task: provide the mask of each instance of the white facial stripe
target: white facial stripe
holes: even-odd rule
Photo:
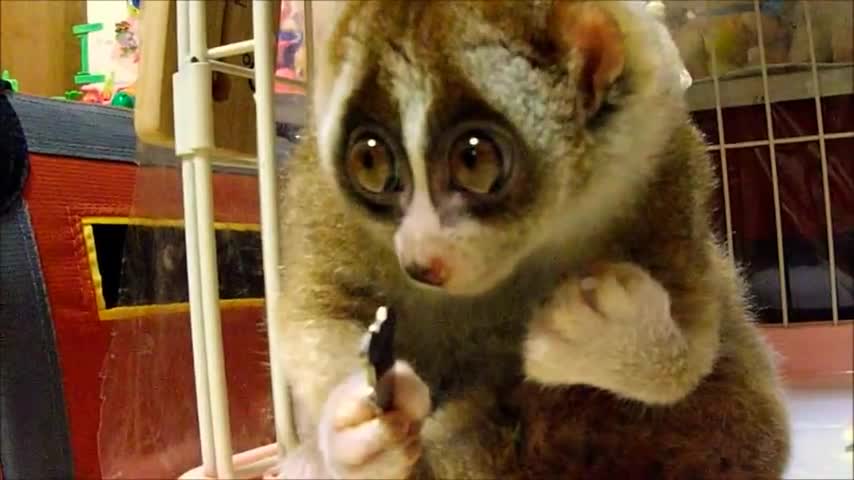
[[[419,193],[424,193],[429,204],[429,186],[426,157],[428,144],[427,113],[432,96],[428,89],[412,89],[404,93],[401,84],[396,84],[397,97],[405,100],[405,108],[401,116],[403,136],[411,171],[412,171],[414,192],[417,197]]]
[[[407,228],[412,228],[407,225],[414,225],[416,230],[421,234],[430,232],[437,233],[440,229],[439,216],[431,202],[428,191],[423,190],[414,194],[413,198],[404,220]]]
[[[408,69],[403,77],[408,81],[399,80],[394,83],[395,94],[403,107],[401,117],[403,139],[409,162],[413,183],[413,197],[400,228],[402,237],[402,245],[413,259],[423,262],[428,260],[424,256],[434,249],[432,244],[440,235],[441,227],[438,214],[430,198],[429,183],[426,156],[429,143],[427,119],[428,109],[432,99],[429,83],[418,77],[418,73]]]
[[[334,148],[340,139],[346,105],[357,86],[363,81],[365,70],[360,67],[361,63],[357,59],[343,64],[332,86],[331,92],[327,95],[323,92],[315,92],[316,97],[326,99],[325,105],[321,105],[322,100],[317,100],[316,105],[317,111],[322,113],[318,115],[317,138],[321,163],[324,169],[330,173],[334,170],[333,163]]]

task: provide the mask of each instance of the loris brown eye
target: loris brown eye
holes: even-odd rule
[[[453,141],[449,151],[449,170],[451,182],[454,187],[470,193],[481,195],[493,194],[499,191],[505,184],[509,171],[511,151],[507,144],[500,134],[495,133],[480,129],[466,130]]]
[[[399,167],[394,148],[379,133],[367,131],[354,136],[348,147],[346,154],[346,172],[352,184],[361,194],[378,203],[390,203],[389,195],[401,191],[401,181],[399,173]]]

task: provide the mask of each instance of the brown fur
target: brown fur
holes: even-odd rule
[[[489,293],[473,298],[456,298],[416,290],[406,282],[392,248],[375,238],[389,231],[366,221],[320,166],[314,129],[289,161],[282,200],[285,210],[282,226],[284,275],[282,314],[285,364],[307,443],[329,391],[357,368],[358,339],[377,306],[390,303],[399,309],[398,352],[432,388],[437,409],[424,426],[425,453],[414,476],[418,478],[557,478],[780,479],[788,457],[788,429],[771,354],[757,333],[744,300],[742,281],[710,230],[708,198],[714,181],[704,144],[682,110],[662,110],[677,117],[665,145],[641,170],[629,197],[616,199],[596,215],[602,221],[561,244],[560,271],[542,266],[553,262],[522,262],[514,274]],[[631,261],[647,269],[671,294],[673,316],[685,333],[714,329],[716,363],[697,388],[672,405],[649,406],[588,386],[544,386],[526,380],[520,356],[528,318],[566,274],[593,260]],[[493,40],[513,39],[526,56],[550,63],[542,8],[526,8],[519,2],[365,2],[346,10],[330,41],[328,67],[334,71],[350,53],[347,42],[359,42],[376,58],[401,54],[420,69],[442,72],[465,88],[433,85],[440,92],[438,112],[461,90],[478,90],[448,63],[453,51],[470,47],[465,29],[478,27],[458,18],[475,14],[504,35]],[[549,177],[567,178],[565,168],[584,179],[600,165],[582,162],[550,166],[530,183],[549,192],[560,187],[549,184]],[[594,133],[575,144],[576,151],[588,151],[608,133]],[[525,211],[501,221],[511,230],[520,217],[538,214],[536,200]],[[389,89],[379,79],[375,90],[365,90],[358,102],[371,103],[371,97]],[[396,106],[378,99],[379,116],[397,117]]]

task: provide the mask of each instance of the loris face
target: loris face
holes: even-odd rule
[[[678,55],[655,21],[636,8],[600,2],[389,2],[358,2],[347,6],[318,62],[315,103],[318,150],[322,164],[376,239],[394,249],[402,267],[414,284],[456,295],[477,295],[493,289],[533,255],[564,245],[567,253],[601,223],[607,223],[643,185],[676,120],[682,96],[678,86]]]

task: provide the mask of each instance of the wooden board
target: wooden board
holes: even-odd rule
[[[142,142],[168,147],[174,147],[174,129],[172,75],[177,71],[176,34],[176,4],[174,0],[143,2],[140,31],[141,43],[141,55],[134,120],[136,133]],[[250,80],[214,73],[214,106],[215,156],[233,158],[254,159],[256,155],[255,107]],[[252,38],[252,19],[251,2],[244,0],[209,0],[206,8],[208,48]],[[234,57],[221,60],[236,65],[243,65],[244,60],[252,60],[253,55],[249,54],[242,57]],[[274,29],[279,23],[279,8],[274,8]],[[271,38],[270,47],[275,48]]]
[[[72,33],[72,25],[86,23],[86,5],[84,0],[52,1],[0,0],[0,71],[8,69],[11,76],[19,81],[21,92],[41,96],[62,96],[66,90],[74,88],[74,75],[80,68],[80,43]]]

